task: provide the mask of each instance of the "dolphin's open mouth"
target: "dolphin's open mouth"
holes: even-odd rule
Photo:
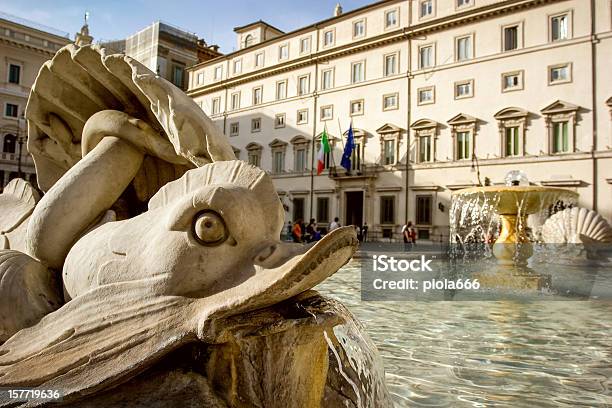
[[[208,317],[223,318],[270,306],[293,297],[314,287],[336,272],[351,259],[358,246],[358,242],[355,230],[351,227],[342,227],[329,233],[303,254],[294,255],[281,265],[274,268],[257,267],[256,274],[234,287],[200,300],[208,306],[215,305],[214,309]],[[215,341],[209,336],[213,331],[209,325],[198,329],[199,335],[206,336],[207,341]],[[207,319],[208,325],[214,319]]]

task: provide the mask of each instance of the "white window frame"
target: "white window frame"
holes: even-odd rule
[[[455,58],[455,62],[459,62],[468,61],[474,59],[475,54],[474,45],[475,42],[474,39],[475,36],[473,32],[469,34],[463,35],[455,37],[455,52],[454,56]],[[465,58],[460,58],[460,41],[468,38],[469,50]]]
[[[298,76],[297,85],[297,92],[298,96],[302,96],[310,94],[310,74],[305,74],[307,75],[302,75]],[[306,88],[304,91],[301,86],[303,78],[304,79],[306,80]]]
[[[257,133],[261,131],[262,124],[262,120],[261,117],[256,117],[258,118],[252,118],[251,121],[251,133]]]
[[[307,109],[299,109],[296,114],[296,124],[300,125],[307,124],[308,122],[309,110]],[[300,115],[301,113],[305,114],[305,119],[302,120],[300,119]]]
[[[333,120],[333,105],[325,105],[320,107],[320,120],[323,121]],[[324,116],[323,114],[325,110],[326,110],[329,109],[330,115],[328,116]]]
[[[475,0],[454,0],[455,10],[463,10],[470,7],[474,6],[475,2]],[[463,4],[460,4],[460,2],[463,2]]]
[[[265,54],[262,50],[261,52],[255,53],[254,56],[254,67],[256,68],[260,68],[264,67],[265,63]],[[261,56],[261,64],[258,64],[258,57]]]
[[[223,79],[223,66],[221,65],[214,67],[214,75],[213,73],[214,79],[215,81],[219,81]]]
[[[198,85],[202,85],[204,81],[204,72],[198,72],[196,75],[196,86]]]
[[[454,85],[454,99],[465,99],[474,97],[474,79],[470,79],[468,80],[464,80],[455,82]],[[470,89],[470,90],[469,94],[463,95],[459,95],[458,90],[458,86],[465,85],[469,83]]]
[[[300,40],[299,45],[300,55],[303,55],[311,53],[312,47],[312,36],[301,37]],[[304,49],[303,45],[305,40],[307,43],[307,49]]]
[[[382,109],[383,111],[387,111],[398,110],[399,108],[399,92],[395,92],[395,93],[384,94],[382,98]],[[385,106],[386,100],[386,99],[390,97],[395,97],[395,101],[396,101],[395,105],[392,105],[387,107]]]
[[[350,71],[351,79],[351,84],[361,83],[366,81],[366,60],[364,59],[365,60],[356,61],[351,63],[351,73]],[[354,73],[354,66],[361,64],[362,66],[362,76],[361,80],[355,80]]]
[[[216,115],[221,113],[221,97],[213,97],[211,103],[211,115]]]
[[[333,89],[335,84],[335,68],[329,68],[321,71],[321,90],[326,90]],[[330,85],[329,87],[325,87],[325,75],[326,73],[330,73]]]
[[[570,83],[573,81],[573,67],[571,62],[567,62],[569,63],[564,63],[551,65],[547,67],[548,77],[548,85],[551,86]],[[560,80],[553,80],[552,72],[554,68],[555,69],[563,68],[563,67],[567,68],[568,78]]]
[[[278,100],[282,100],[287,98],[288,84],[288,80],[286,79],[284,80],[280,80],[276,82],[275,89],[275,99]],[[284,95],[280,95],[279,92],[279,85],[282,85],[280,84],[284,84]]]
[[[399,27],[400,23],[400,13],[399,6],[395,8],[386,10],[384,13],[384,30],[388,30]],[[394,12],[396,16],[395,19],[396,20],[394,24],[388,24],[388,14],[389,14]]]
[[[356,116],[360,116],[364,115],[365,107],[364,103],[364,99],[359,99],[357,100],[351,100],[349,104],[349,114],[351,117]],[[353,106],[356,104],[360,104],[361,108],[361,109],[357,111],[353,111]]]
[[[429,86],[425,87],[422,87],[417,89],[417,105],[423,105],[434,104],[435,102],[435,86]],[[421,98],[421,92],[425,92],[423,91],[431,91],[432,96],[431,100],[423,101]]]
[[[289,59],[290,55],[289,42],[285,42],[285,43],[279,45],[278,50],[278,60],[280,61],[284,61]],[[286,49],[286,56],[283,56],[283,50]]]
[[[263,103],[263,86],[261,85],[252,88],[252,105],[255,106],[259,105]],[[260,92],[260,100],[258,103],[256,100],[256,90],[259,90]]]
[[[501,42],[500,46],[501,52],[510,52],[518,50],[524,48],[524,37],[523,32],[524,34],[523,25],[524,25],[523,21],[513,23],[501,25]],[[515,27],[517,28],[517,47],[514,49],[506,49],[505,35],[506,29],[510,28]]]
[[[238,59],[233,60],[232,64],[233,74],[236,75],[241,74],[242,72],[242,58],[238,58]],[[236,69],[237,67],[237,63],[238,65],[238,69]]]
[[[548,15],[548,39],[550,43],[554,42],[565,41],[573,38],[573,10],[567,10],[553,14]],[[566,38],[554,39],[553,36],[553,19],[564,16],[568,17],[567,18],[567,34]]]
[[[327,29],[323,31],[322,41],[323,41],[322,47],[325,48],[333,47],[335,45],[336,39],[336,32],[335,28],[330,28],[332,29]],[[329,33],[331,33],[331,41],[330,43],[326,43],[327,35]]]
[[[351,25],[352,34],[352,38],[354,39],[358,39],[366,37],[366,33],[367,27],[366,22],[366,18],[359,18],[361,19],[354,20]],[[356,30],[357,24],[361,24],[359,23],[363,24],[363,31],[360,33],[356,33]]]
[[[417,4],[418,9],[417,10],[418,19],[423,20],[427,19],[434,18],[436,14],[436,1],[434,0],[419,0]],[[431,4],[431,12],[427,14],[426,15],[422,14],[422,4],[426,2],[430,2]]]
[[[240,109],[241,101],[241,92],[239,91],[232,93],[230,99],[231,108],[232,110],[236,110]],[[237,103],[233,103],[236,101],[237,101]]]
[[[234,137],[239,135],[239,122],[231,122],[229,126],[230,130],[229,132],[231,137]]]
[[[286,125],[286,114],[284,113],[280,113],[275,115],[274,127],[277,129],[280,128],[284,128]]]
[[[517,71],[506,72],[501,74],[501,92],[503,93],[524,90],[524,70],[515,70]],[[506,87],[506,76],[518,76],[518,85],[511,87]]]
[[[395,75],[399,74],[400,70],[399,63],[399,51],[395,51],[397,52],[394,52],[383,55],[383,76],[386,77]],[[394,57],[394,69],[392,73],[388,73],[387,70],[387,59],[390,57]]]
[[[418,47],[417,52],[418,50],[418,68],[419,70],[428,69],[432,68],[436,66],[436,44],[434,43],[429,43],[427,44],[423,44],[419,46]],[[422,50],[426,48],[431,48],[431,54],[432,58],[431,65],[425,66],[423,65],[422,54]]]

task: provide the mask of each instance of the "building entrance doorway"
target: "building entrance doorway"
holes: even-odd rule
[[[363,223],[363,199],[364,191],[353,191],[351,192],[346,192],[345,195],[346,202],[345,207],[345,225],[356,225],[361,227]]]

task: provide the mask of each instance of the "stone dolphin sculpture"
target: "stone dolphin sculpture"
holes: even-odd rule
[[[15,181],[0,199],[0,230],[4,250],[0,248],[0,341],[7,340],[0,347],[0,387],[19,386],[63,389],[65,402],[71,402],[126,381],[145,370],[169,352],[190,342],[221,342],[225,318],[275,304],[306,291],[335,272],[350,259],[358,244],[352,227],[334,231],[310,248],[278,241],[285,215],[271,180],[264,171],[235,159],[230,145],[198,107],[186,95],[133,60],[123,56],[107,56],[97,48],[67,46],[42,67],[28,102],[29,148],[35,160],[40,187],[46,193],[40,201],[33,188],[23,181]],[[14,405],[2,395],[0,406]],[[41,401],[30,401],[23,406],[36,406]]]

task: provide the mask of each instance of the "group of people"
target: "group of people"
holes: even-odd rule
[[[402,228],[402,233],[404,244],[404,249],[409,251],[412,247],[416,245],[417,235],[417,230],[413,227],[413,223],[409,220]]]
[[[302,243],[308,243],[317,241],[321,239],[322,235],[317,226],[316,220],[313,217],[307,225],[300,219],[296,220],[293,224],[289,223],[288,226],[288,231],[293,242]],[[367,239],[367,234],[368,228],[367,223],[360,227],[355,226],[358,238],[360,242],[365,242]],[[329,226],[328,232],[330,232],[341,227],[341,225],[338,217],[335,217]]]

